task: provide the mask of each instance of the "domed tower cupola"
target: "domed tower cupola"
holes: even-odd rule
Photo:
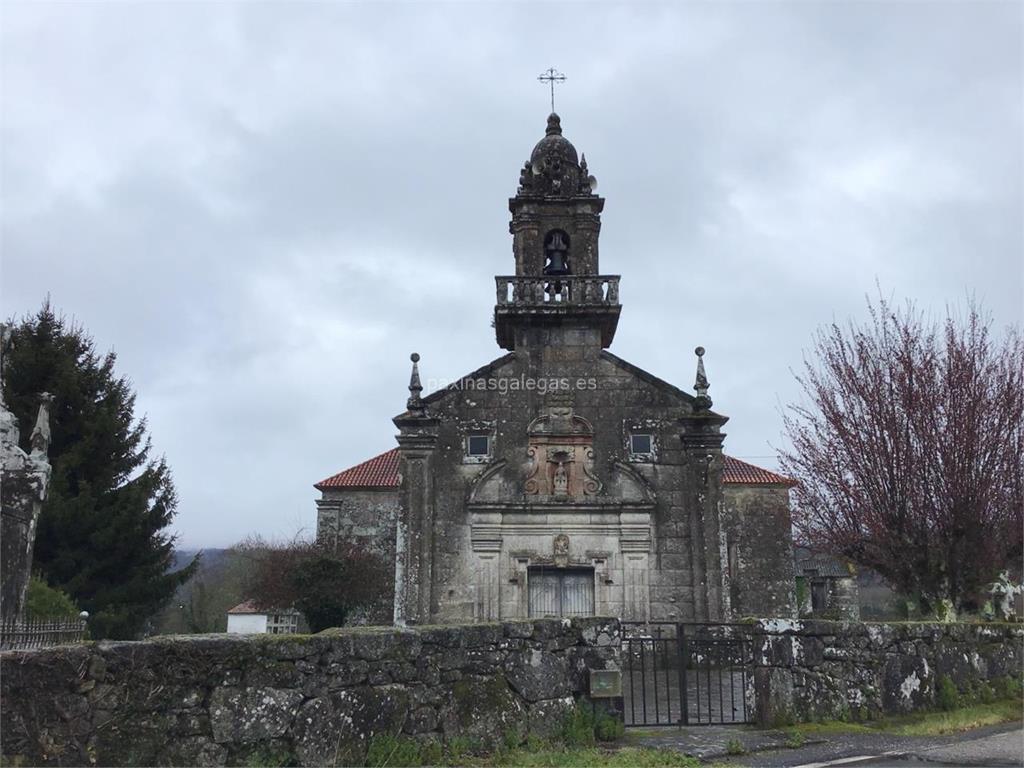
[[[536,144],[521,174],[518,195],[537,195],[557,197],[573,197],[577,195],[591,195],[593,178],[587,175],[585,163],[581,165],[576,149],[572,143],[563,136],[559,116],[553,112],[548,118],[545,137]]]
[[[566,275],[594,275],[598,273],[598,237],[600,229],[600,215],[604,201],[594,193],[596,179],[589,174],[585,157],[580,158],[574,145],[563,135],[560,117],[553,112],[548,118],[545,135],[534,147],[529,160],[523,166],[516,195],[509,203],[512,219],[510,224],[517,275],[561,274]]]
[[[620,309],[618,302],[618,277],[599,275],[598,241],[604,200],[595,194],[596,180],[589,172],[585,158],[563,134],[559,115],[552,112],[548,118],[544,137],[538,141],[521,171],[516,195],[509,200],[516,276],[498,277],[498,304],[495,311],[495,323],[499,345],[507,349],[516,349],[517,329],[523,330],[528,319],[533,326],[541,324],[580,328],[582,323],[591,326],[599,325],[601,346],[606,347],[611,343]]]

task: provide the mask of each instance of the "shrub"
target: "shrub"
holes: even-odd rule
[[[276,745],[260,745],[252,749],[239,764],[247,768],[279,768],[295,764],[294,757],[287,748]]]
[[[431,739],[421,744],[420,749],[420,764],[424,766],[435,766],[442,765],[444,761],[444,756],[442,746],[436,739]]]
[[[456,736],[447,740],[445,747],[445,752],[449,763],[454,764],[460,763],[467,753],[472,752],[472,744],[468,738]]]
[[[798,730],[793,730],[786,733],[785,747],[794,749],[802,747],[805,743],[806,739],[804,733]]]
[[[620,719],[604,711],[596,712],[593,705],[578,701],[575,707],[564,717],[562,729],[562,741],[567,746],[593,746],[596,741],[608,742],[615,741],[623,737],[625,732],[624,725]]]
[[[994,687],[986,681],[980,681],[975,687],[973,691],[975,701],[980,703],[987,704],[994,702],[997,699]]]
[[[598,741],[607,742],[617,741],[623,737],[625,733],[625,727],[623,721],[605,712],[600,712],[597,717],[595,724],[595,735]]]
[[[38,576],[32,576],[29,583],[26,596],[25,613],[28,618],[42,620],[64,618],[74,618],[79,615],[80,609],[66,593],[50,586]]]
[[[747,751],[742,742],[734,738],[728,741],[726,745],[726,751],[728,755],[741,755],[746,754]]]
[[[569,746],[592,746],[595,741],[595,717],[590,708],[579,702],[564,718],[562,730],[562,737],[565,744]]]
[[[503,744],[508,750],[512,750],[520,746],[522,742],[522,738],[518,732],[514,729],[508,729],[504,731],[502,739]]]
[[[544,739],[535,734],[528,734],[528,735],[524,744],[524,750],[527,752],[537,752],[547,748],[548,744]]]
[[[420,765],[420,744],[410,739],[392,736],[388,734],[378,734],[372,738],[369,746],[365,764],[373,768],[406,768]]]
[[[999,699],[1016,699],[1021,697],[1022,693],[1022,686],[1020,681],[1016,678],[1012,676],[1007,676],[993,680],[993,688],[995,697]]]
[[[1008,676],[1004,678],[1006,685],[1007,695],[1012,698],[1021,698],[1024,691],[1024,686],[1019,678]]]
[[[957,709],[960,705],[960,694],[954,682],[947,676],[943,676],[939,679],[936,694],[936,703],[939,708],[944,711],[951,711]]]

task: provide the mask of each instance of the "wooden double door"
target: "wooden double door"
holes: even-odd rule
[[[595,573],[593,568],[560,568],[541,566],[533,566],[528,569],[529,617],[560,617],[593,616],[595,611],[594,593],[595,581]]]

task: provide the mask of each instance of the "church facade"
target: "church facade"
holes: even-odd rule
[[[394,559],[393,618],[398,624],[486,621],[534,616],[611,615],[630,620],[721,621],[748,616],[792,616],[796,612],[787,478],[723,455],[725,416],[713,410],[700,347],[694,395],[609,353],[620,316],[619,276],[600,274],[598,246],[604,200],[595,194],[585,159],[562,134],[559,116],[551,114],[545,134],[522,169],[516,195],[509,201],[515,274],[496,277],[495,335],[505,354],[445,388],[423,396],[415,354],[406,410],[396,417],[398,448],[317,483],[318,535],[325,542],[345,538]]]

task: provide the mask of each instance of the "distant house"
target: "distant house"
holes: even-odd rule
[[[272,610],[257,608],[253,600],[248,600],[230,609],[227,613],[227,632],[241,634],[293,634],[298,632],[300,613],[292,609]]]
[[[855,568],[834,556],[826,553],[814,552],[806,548],[794,547],[794,554],[799,616],[806,617],[858,620],[860,615],[858,588]]]

